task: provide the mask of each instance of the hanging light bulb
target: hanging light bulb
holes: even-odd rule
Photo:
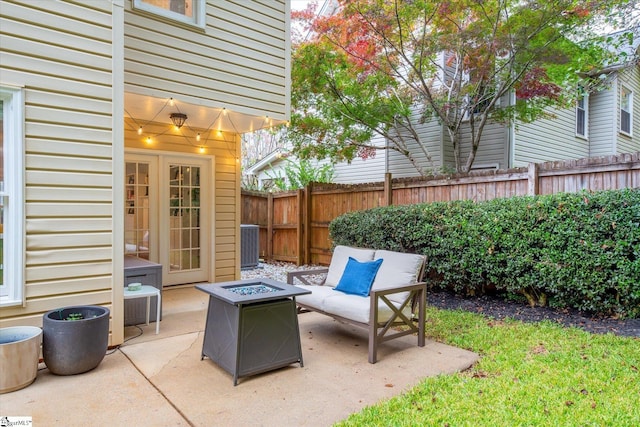
[[[173,108],[174,104],[174,99],[171,97],[169,101],[170,106],[172,106]]]
[[[201,153],[205,153],[205,148],[204,146],[200,146],[199,148],[199,152]]]
[[[147,144],[151,144],[152,140],[150,136],[149,135],[146,139]]]
[[[226,115],[227,113],[226,107],[223,107],[222,111],[223,115]]]
[[[201,135],[202,134],[198,133],[197,132],[196,141],[200,141],[201,139]]]
[[[141,135],[143,130],[141,125],[137,131],[138,135]]]

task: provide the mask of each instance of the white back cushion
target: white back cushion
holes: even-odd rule
[[[352,257],[358,261],[362,262],[367,261],[372,261],[375,253],[375,251],[371,249],[356,248],[338,245],[334,249],[333,254],[325,282],[325,286],[336,287],[344,272],[349,257]]]
[[[374,258],[375,260],[382,258],[383,261],[378,271],[371,289],[377,289],[408,285],[417,282],[419,271],[425,259],[423,255],[403,253],[384,250],[376,250]],[[401,302],[407,297],[408,293],[404,292],[388,296],[392,301]]]

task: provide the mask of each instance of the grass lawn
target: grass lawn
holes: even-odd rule
[[[481,355],[481,360],[467,372],[428,378],[408,392],[392,399],[367,408],[335,425],[344,426],[598,426],[640,426],[640,339],[592,334],[573,328],[566,328],[550,322],[524,323],[517,321],[496,321],[480,315],[461,311],[449,311],[429,308],[427,314],[427,336],[438,341],[473,351]]]

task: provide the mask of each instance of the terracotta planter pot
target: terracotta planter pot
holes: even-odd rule
[[[42,329],[31,326],[19,326],[15,327],[0,328],[0,394],[18,390],[29,385],[36,379],[42,339]]]
[[[110,309],[99,306],[73,306],[46,312],[43,318],[43,359],[50,372],[57,375],[73,375],[89,371],[98,366],[104,357],[108,346],[109,324]],[[77,314],[82,318],[78,320],[66,320]]]

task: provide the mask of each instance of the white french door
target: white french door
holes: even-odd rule
[[[213,261],[211,256],[212,204],[213,173],[212,158],[200,156],[159,154],[160,155],[132,154],[126,156],[126,185],[127,190],[125,208],[125,240],[127,252],[137,251],[136,255],[163,264],[163,285],[172,285],[208,281]],[[145,182],[145,172],[148,172],[148,178]]]

